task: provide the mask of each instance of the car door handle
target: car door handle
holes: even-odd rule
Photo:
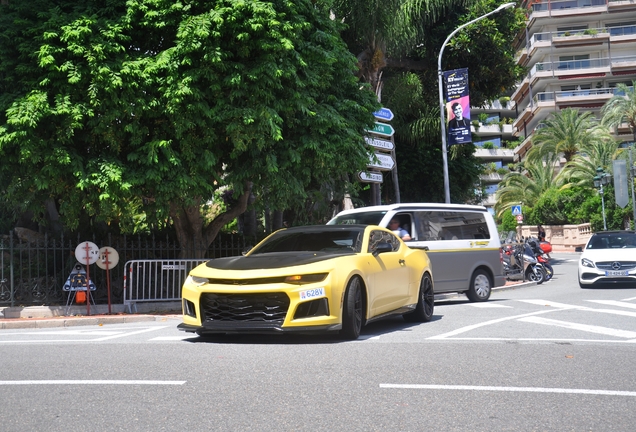
[[[403,259],[399,259],[399,264],[403,266],[405,265],[405,260]]]

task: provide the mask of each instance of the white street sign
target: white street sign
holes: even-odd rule
[[[110,247],[102,247],[99,251],[99,258],[96,262],[98,267],[104,270],[109,269],[109,270],[113,268],[118,264],[119,260],[119,256],[117,252],[114,248]]]
[[[388,151],[392,151],[394,147],[394,145],[392,142],[375,138],[370,137],[366,137],[364,138],[367,144],[371,146],[380,150]]]
[[[94,264],[98,260],[99,256],[99,249],[96,244],[91,242],[86,241],[81,243],[76,247],[75,252],[75,258],[81,263],[85,265],[89,265]]]
[[[368,183],[382,183],[383,181],[383,177],[381,173],[371,172],[365,172],[363,171],[358,174],[360,181]]]
[[[373,156],[370,156],[368,167],[375,168],[382,171],[389,171],[393,169],[395,162],[391,156],[389,155],[379,153],[375,153],[375,157],[379,161],[375,162]]]

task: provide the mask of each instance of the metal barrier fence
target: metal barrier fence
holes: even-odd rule
[[[137,260],[152,260],[165,261],[185,259],[192,259],[196,256],[205,256],[200,261],[216,258],[240,255],[248,247],[257,243],[258,239],[237,234],[229,235],[222,234],[207,248],[203,248],[199,251],[182,251],[178,243],[166,237],[162,239],[155,236],[118,236],[108,235],[103,238],[88,238],[77,235],[55,238],[29,231],[29,236],[15,231],[0,236],[0,306],[65,305],[67,294],[62,288],[77,261],[74,254],[76,246],[84,241],[91,241],[99,247],[110,246],[118,252],[120,264],[110,270],[111,300],[113,304],[122,304],[124,299],[124,287],[125,263]],[[101,269],[96,265],[90,265],[90,276],[97,288],[93,295],[98,304],[107,304],[107,290],[106,271]],[[162,274],[157,274],[152,277],[148,276],[145,281],[149,286],[172,282],[168,280],[154,280]]]
[[[194,259],[192,260],[138,260],[128,261],[125,265],[125,270],[123,294],[125,310],[131,313],[137,311],[136,304],[140,302],[175,301],[181,301],[181,288],[191,269],[208,260]]]

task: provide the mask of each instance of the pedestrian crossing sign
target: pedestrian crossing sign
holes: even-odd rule
[[[512,215],[516,216],[521,215],[522,215],[522,210],[521,205],[514,205],[516,206],[512,206]]]

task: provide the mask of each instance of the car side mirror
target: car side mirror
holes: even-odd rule
[[[374,256],[376,256],[380,254],[380,253],[391,252],[393,251],[393,248],[391,244],[387,242],[383,242],[378,244],[372,254]]]

